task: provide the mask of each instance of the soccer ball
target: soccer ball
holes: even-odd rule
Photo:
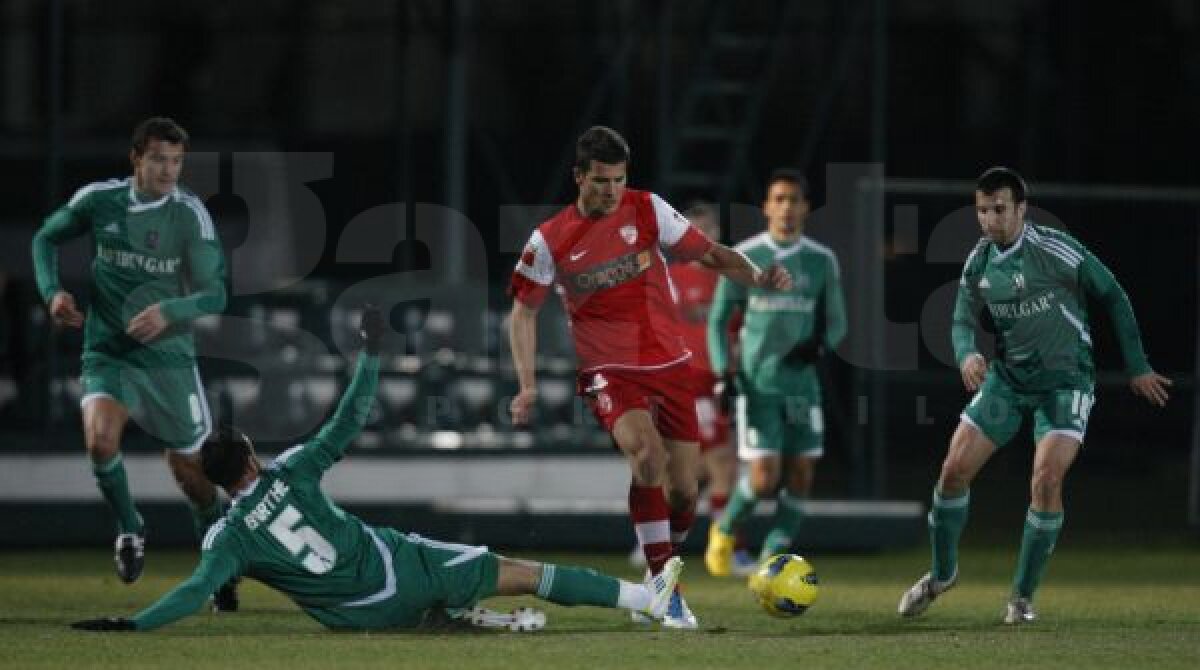
[[[770,614],[777,617],[794,617],[802,614],[815,602],[818,592],[818,579],[814,569],[803,557],[792,554],[779,554],[766,559],[749,579],[748,586],[762,607]]]

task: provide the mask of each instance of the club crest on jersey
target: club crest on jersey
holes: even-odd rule
[[[1022,273],[1018,273],[1013,275],[1013,284],[1017,291],[1024,291],[1026,288],[1026,282],[1024,277]]]
[[[627,224],[623,226],[618,230],[621,237],[628,245],[632,245],[636,243],[638,236],[638,231],[636,226]]]
[[[153,250],[158,248],[159,234],[157,230],[150,230],[146,232],[145,241],[145,247]]]
[[[606,392],[599,392],[596,396],[596,401],[595,399],[597,410],[602,414],[609,414],[613,408],[613,403],[611,398]]]

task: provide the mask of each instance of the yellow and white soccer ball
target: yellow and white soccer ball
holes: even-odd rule
[[[770,614],[777,617],[794,617],[803,614],[816,600],[818,593],[818,579],[813,566],[802,557],[794,554],[779,554],[764,560],[756,571],[749,577],[748,586],[762,607]]]

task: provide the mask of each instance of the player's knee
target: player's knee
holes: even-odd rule
[[[970,472],[961,460],[953,457],[948,457],[943,463],[939,481],[939,490],[945,493],[956,493],[965,490],[970,486],[971,480]]]
[[[681,511],[695,508],[698,498],[698,488],[694,486],[689,489],[683,489],[671,487],[667,492],[667,500],[668,504],[672,510]]]
[[[762,498],[770,497],[774,495],[779,485],[779,475],[778,471],[772,470],[758,470],[751,473],[750,481],[751,487],[757,497]]]
[[[646,442],[641,442],[627,451],[635,478],[643,485],[650,485],[663,483],[666,466],[666,455],[664,450]]]
[[[811,489],[814,477],[813,469],[811,468],[793,470],[789,476],[787,487],[790,492],[794,494],[807,494]]]
[[[1060,501],[1063,481],[1062,473],[1057,468],[1049,467],[1039,467],[1034,470],[1031,482],[1031,497],[1035,507],[1042,508],[1055,504]]]
[[[117,454],[119,447],[119,433],[115,426],[110,426],[102,423],[98,425],[89,426],[85,436],[85,446],[93,461],[107,461]]]

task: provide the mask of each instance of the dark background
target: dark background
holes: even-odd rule
[[[1110,266],[1131,295],[1153,365],[1176,380],[1176,397],[1166,410],[1148,409],[1123,386],[1119,355],[1106,318],[1093,319],[1102,387],[1087,446],[1073,476],[1093,527],[1184,526],[1196,361],[1197,225],[1195,120],[1200,117],[1200,9],[1187,1],[1151,0],[1134,4],[998,0],[991,2],[552,2],[209,2],[201,3],[8,0],[0,5],[0,151],[5,183],[0,215],[0,287],[6,304],[0,344],[0,373],[18,382],[21,398],[0,411],[9,434],[31,436],[69,432],[74,416],[48,417],[35,369],[52,348],[29,322],[37,308],[27,250],[40,219],[85,182],[127,174],[128,134],[146,115],[170,115],[191,131],[194,151],[219,155],[221,186],[208,202],[228,250],[235,251],[253,224],[227,173],[238,151],[324,152],[333,155],[333,177],[312,183],[326,214],[326,250],[311,278],[339,286],[384,273],[441,266],[421,244],[400,244],[391,263],[338,263],[333,252],[341,226],[371,207],[391,203],[440,203],[458,208],[475,224],[487,247],[487,264],[467,269],[468,279],[487,283],[492,309],[504,311],[503,287],[520,246],[500,233],[501,206],[517,204],[562,205],[574,196],[567,161],[576,135],[596,122],[621,129],[633,148],[631,184],[659,192],[680,207],[698,194],[729,203],[758,204],[767,173],[784,164],[809,173],[817,207],[826,203],[827,168],[839,163],[881,163],[887,177],[969,180],[993,163],[1014,166],[1031,181],[1034,199]],[[717,110],[709,123],[746,127],[745,155],[725,166],[736,175],[713,190],[681,187],[670,179],[667,156],[678,137],[689,86],[713,69],[714,33],[780,37],[768,58],[729,73],[763,92],[758,108]],[[956,373],[923,348],[918,371],[885,373],[889,404],[868,420],[885,422],[884,494],[924,499],[963,400]],[[921,255],[935,225],[969,205],[969,191],[960,196],[891,195],[886,204],[918,207],[918,253],[886,255],[886,315],[896,322],[915,322],[935,289],[957,278],[958,266]],[[865,494],[858,457],[838,447],[855,428],[856,367],[835,358],[827,364],[834,424],[821,495]],[[979,484],[1015,501],[1024,497],[1030,452],[1027,438],[1002,453]],[[1040,184],[1134,185],[1183,195],[1152,204],[1131,197],[1037,199]],[[1149,520],[1120,503],[1149,496],[1164,513]],[[681,152],[673,165],[722,163],[716,152]],[[235,297],[230,312],[242,315],[265,296]],[[818,215],[811,230],[819,240],[840,222]],[[847,273],[876,259],[841,257]],[[923,333],[924,340],[944,347],[948,332]]]

